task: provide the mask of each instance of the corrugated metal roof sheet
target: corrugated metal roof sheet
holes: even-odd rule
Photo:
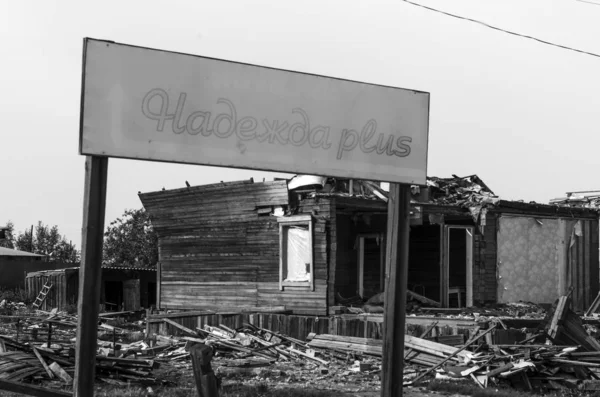
[[[43,257],[43,255],[36,254],[24,251],[17,250],[3,247],[0,247],[0,256],[10,256],[31,257]]]
[[[156,269],[154,268],[146,268],[136,267],[116,266],[102,266],[102,269],[119,270],[126,270],[145,271],[156,271]]]
[[[115,266],[103,266],[102,269],[115,270],[122,270],[145,271],[149,271],[156,272],[156,269],[146,268],[133,267]],[[43,274],[55,272],[63,272],[67,270],[79,270],[79,267],[69,267],[67,268],[55,269],[35,271],[36,272],[31,272],[26,276]]]

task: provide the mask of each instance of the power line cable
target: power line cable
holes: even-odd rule
[[[522,34],[497,27],[493,26],[481,21],[465,17],[450,13],[444,11],[407,0],[402,0],[403,2],[448,16],[478,24],[494,30],[495,30],[512,35],[532,40],[540,43],[583,54],[588,55],[595,57],[600,58],[600,54],[595,53],[582,50],[571,47],[558,44],[544,40],[531,36]]]

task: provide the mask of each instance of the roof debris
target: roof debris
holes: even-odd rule
[[[454,175],[450,178],[427,177],[427,188],[415,185],[411,186],[413,196],[412,203],[425,203],[441,205],[453,205],[468,209],[475,222],[481,225],[485,223],[486,208],[497,204],[501,199],[476,175],[461,177]],[[288,182],[289,189],[305,194],[309,197],[320,196],[350,196],[387,202],[388,198],[388,184],[364,180],[353,180],[353,179],[313,177],[302,175],[297,175]]]
[[[578,192],[567,192],[565,197],[556,198],[549,201],[549,203],[559,206],[584,208],[600,209],[600,191],[580,191]]]
[[[476,175],[461,177],[455,175],[451,178],[427,177],[427,185],[429,189],[429,202],[444,205],[457,205],[467,208],[489,204],[495,204],[500,200],[490,188]]]

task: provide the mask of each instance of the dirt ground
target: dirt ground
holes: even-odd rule
[[[217,358],[213,363],[213,369],[220,378],[224,390],[230,390],[238,385],[255,386],[262,386],[270,391],[269,396],[277,395],[288,396],[290,388],[296,390],[330,392],[332,396],[380,397],[380,375],[372,373],[354,373],[342,370],[337,371],[330,369],[327,374],[314,374],[320,371],[320,367],[311,365],[300,366],[290,363],[286,366],[279,363],[275,366],[262,368],[249,368],[245,371],[236,373],[225,373]],[[175,364],[167,363],[154,371],[154,375],[170,383],[172,390],[184,388],[193,390],[195,386],[191,363],[185,362]],[[407,397],[426,397],[450,395],[447,393],[439,393],[428,390],[424,387],[405,387],[403,395]],[[169,396],[169,387],[161,388],[161,395]],[[281,394],[273,393],[277,390],[281,390]],[[451,397],[461,397],[461,395],[455,394]]]

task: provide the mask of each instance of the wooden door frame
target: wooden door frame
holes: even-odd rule
[[[453,229],[465,230],[466,238],[466,299],[465,306],[469,307],[473,305],[473,243],[475,230],[475,226],[457,225],[446,225],[440,225],[441,233],[441,257],[440,280],[440,295],[442,307],[449,307],[449,266],[450,230]]]
[[[385,289],[385,278],[386,274],[385,261],[385,233],[381,232],[379,233],[360,233],[356,235],[357,253],[357,275],[358,293],[362,298],[364,294],[364,238],[379,238],[380,242],[380,284],[382,291]]]

